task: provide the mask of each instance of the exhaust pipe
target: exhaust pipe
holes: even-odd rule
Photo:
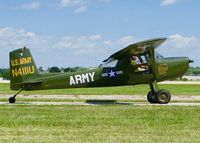
[[[190,59],[189,58],[189,63],[193,63],[194,61]]]

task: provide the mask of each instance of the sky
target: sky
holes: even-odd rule
[[[52,66],[65,67],[83,66],[84,67],[93,67],[97,66],[108,57],[115,52],[133,43],[149,39],[163,37],[169,38],[164,44],[157,49],[164,57],[181,56],[186,56],[194,60],[193,66],[200,66],[200,21],[199,17],[200,13],[199,7],[200,1],[194,0],[108,0],[6,0],[0,0],[0,67],[6,68],[9,67],[9,52],[16,49],[21,48],[25,46],[30,48],[35,61],[38,67],[42,66],[44,69]]]

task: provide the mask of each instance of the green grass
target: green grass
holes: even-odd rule
[[[24,91],[21,93],[26,94],[57,94],[64,95],[62,94],[69,95],[69,94],[76,95],[102,95],[100,94],[109,95],[113,94],[120,95],[135,95],[133,94],[142,95],[146,95],[148,92],[150,90],[148,85],[135,85],[137,86],[132,86],[114,87],[95,88],[84,88],[68,89],[52,90],[34,91],[27,91],[29,92]],[[165,84],[167,85],[159,85],[160,89],[166,89],[170,91],[172,95],[199,95],[200,93],[200,85],[178,85],[180,84],[174,85],[169,85]],[[0,84],[0,94],[14,94],[17,92],[15,91],[11,91],[9,88],[9,84]]]
[[[91,143],[107,142],[110,143],[133,142],[144,143],[148,142],[167,143],[179,142],[184,143],[193,142],[200,143],[200,112],[199,107],[183,107],[161,106],[144,106],[122,105],[80,106],[69,106],[65,105],[59,106],[41,106],[19,105],[0,105],[0,142],[17,142],[21,143],[26,142],[53,142],[51,143],[57,142],[78,143],[76,142]],[[72,94],[76,95],[83,94],[81,95],[94,94],[103,94],[107,95],[112,94],[124,94],[131,95],[138,94],[145,95],[149,90],[149,85],[139,85],[137,86],[113,87],[101,88],[71,89],[54,90],[22,92],[24,94]],[[158,85],[162,88],[169,90],[172,94],[179,95],[200,95],[200,85]],[[9,91],[9,84],[0,84],[0,94],[13,94],[17,91]],[[28,101],[67,101],[64,99],[22,99],[18,98],[17,100]],[[1,101],[8,100],[3,98],[2,97]],[[70,102],[75,100],[66,100]]]
[[[200,112],[199,107],[182,107],[160,106],[130,106],[124,105],[90,106],[29,106],[16,105],[12,106],[0,106],[0,142],[21,142],[19,143],[27,142],[31,143],[32,142],[64,142],[77,143],[75,142],[92,143],[107,142],[111,143],[144,142],[170,143],[177,142],[185,143],[192,142],[200,143]]]

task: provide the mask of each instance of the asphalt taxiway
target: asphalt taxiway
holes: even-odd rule
[[[110,103],[106,102],[98,102],[100,101],[94,102],[89,102],[91,103],[87,102],[23,102],[19,101],[21,102],[17,102],[13,104],[11,104],[7,102],[0,102],[0,105],[29,105],[33,106],[31,105],[71,105],[75,106],[73,105],[84,106],[90,106],[107,105],[123,105],[140,106],[200,106],[200,105],[199,101],[198,103],[194,102],[171,102],[167,104],[151,104],[147,102],[112,102],[114,103],[108,102]]]
[[[1,100],[0,105],[89,105],[110,105],[114,104],[118,105],[122,105],[143,106],[200,106],[200,95],[173,95],[170,103],[161,105],[159,104],[152,104],[148,103],[145,95],[25,95],[21,94],[17,96],[17,100],[16,103],[12,104],[8,103],[8,101],[2,101]],[[0,99],[7,99],[13,95],[2,95],[1,94]],[[29,99],[26,101],[24,101],[20,99]],[[59,101],[56,100],[61,100]]]
[[[58,99],[63,100],[115,100],[138,101],[146,101],[146,95],[41,95],[37,94],[31,95],[23,94],[19,94],[17,97],[17,99],[49,99],[54,100]],[[183,101],[191,102],[195,102],[199,101],[200,103],[200,95],[172,95],[171,100],[174,101],[185,102]],[[6,94],[8,95],[0,95],[0,99],[3,99],[8,98],[14,95],[12,95]]]

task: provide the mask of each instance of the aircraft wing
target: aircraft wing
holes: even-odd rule
[[[148,47],[151,48],[156,48],[164,42],[167,38],[155,38],[157,39],[152,39],[136,43],[132,44],[121,50],[111,55],[108,59],[112,58],[113,59],[120,59],[121,57],[123,58],[125,56],[130,56],[135,54],[144,53],[146,48]]]

